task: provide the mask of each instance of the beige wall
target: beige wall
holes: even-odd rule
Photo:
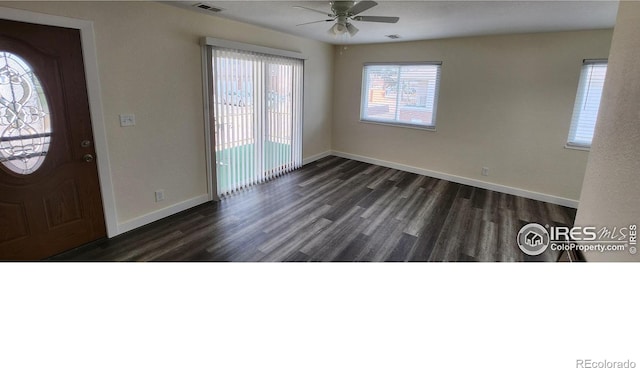
[[[308,59],[305,65],[305,103],[304,158],[332,149],[463,177],[578,200],[588,153],[564,148],[577,86],[581,60],[585,58],[602,58],[608,55],[611,34],[610,30],[466,38],[374,45],[351,46],[340,55],[329,45],[225,19],[197,13],[153,2],[0,2],[4,6],[94,21],[105,120],[118,220],[122,223],[206,193],[206,182],[201,69],[199,37],[208,36],[302,52]],[[362,64],[368,61],[424,61],[443,61],[437,132],[359,123],[360,92]],[[136,113],[137,125],[131,129],[118,127],[119,113]],[[166,190],[166,201],[155,204],[153,193],[157,188]],[[490,168],[490,177],[479,176],[482,165]]]
[[[564,148],[569,128],[582,60],[586,58],[606,58],[609,53],[611,30],[592,31],[494,36],[387,44],[352,46],[335,56],[333,146],[335,150],[463,177],[575,200],[579,198],[588,152]],[[369,124],[359,122],[362,69],[363,62],[443,61],[436,132]],[[490,174],[487,178],[480,175],[482,166],[490,167]]]
[[[617,228],[626,227],[631,224],[640,225],[640,62],[640,2],[621,2],[613,37],[604,91],[599,115],[586,173],[575,225]],[[628,251],[601,253],[587,253],[586,258],[590,261],[638,261],[640,254],[631,255]]]
[[[207,192],[206,180],[200,37],[207,36],[301,52],[308,58],[305,65],[304,158],[330,149],[331,125],[332,79],[327,77],[333,75],[333,48],[329,45],[225,19],[197,13],[154,2],[18,2],[0,2],[0,6],[24,9],[36,12],[94,21],[106,129],[118,218],[121,223],[177,203],[201,196]],[[136,114],[137,126],[129,128],[120,128],[118,118],[119,113],[132,113]],[[166,200],[157,204],[154,200],[155,189],[165,189]]]

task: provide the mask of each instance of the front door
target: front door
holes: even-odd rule
[[[0,260],[34,260],[44,258],[104,237],[106,233],[93,139],[79,30],[0,20]]]

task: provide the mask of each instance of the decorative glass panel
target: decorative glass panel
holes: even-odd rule
[[[13,172],[21,174],[30,174],[36,171],[44,160],[50,144],[51,132],[50,116],[47,101],[41,83],[28,63],[17,55],[4,51],[0,51],[0,162]]]

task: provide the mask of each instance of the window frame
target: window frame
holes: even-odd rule
[[[359,121],[362,123],[383,125],[431,131],[436,131],[436,121],[438,106],[440,84],[442,72],[442,61],[421,61],[419,62],[367,62],[363,64],[362,73],[360,108],[360,112]],[[430,124],[422,124],[398,121],[394,120],[374,119],[364,116],[365,109],[367,104],[365,99],[368,94],[370,81],[367,77],[367,67],[372,66],[395,66],[399,67],[406,66],[437,66],[435,85],[434,90],[432,118]],[[399,103],[399,93],[396,97],[396,107]],[[400,74],[397,79],[400,80]]]
[[[587,144],[576,143],[572,138],[572,133],[578,128],[574,128],[574,124],[580,124],[580,120],[577,114],[576,106],[581,98],[585,94],[582,90],[588,86],[588,81],[583,79],[585,68],[595,65],[604,65],[608,67],[608,59],[599,59],[583,59],[580,71],[579,79],[572,111],[572,115],[564,148],[585,151],[590,151],[592,141]],[[598,105],[598,110],[600,109],[602,101],[602,94],[604,91],[604,84],[601,93],[601,99]],[[595,134],[596,121],[593,127]],[[605,74],[605,81],[606,79],[606,72]]]

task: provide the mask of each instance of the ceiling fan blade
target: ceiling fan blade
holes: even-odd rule
[[[350,16],[356,15],[373,7],[377,5],[379,5],[374,1],[363,1],[365,0],[357,2],[354,6],[347,10],[347,14],[352,15]]]
[[[325,19],[327,20],[322,20],[309,22],[300,24],[295,25],[298,26],[299,26],[311,24],[323,22],[329,22],[335,20],[333,19]]]
[[[326,12],[310,8],[301,6],[291,6],[294,8],[306,10],[322,14],[326,16],[332,17],[333,15],[333,14]]]
[[[399,17],[376,16],[357,16],[352,18],[353,20],[360,21],[371,22],[392,23],[396,23],[399,21]]]

